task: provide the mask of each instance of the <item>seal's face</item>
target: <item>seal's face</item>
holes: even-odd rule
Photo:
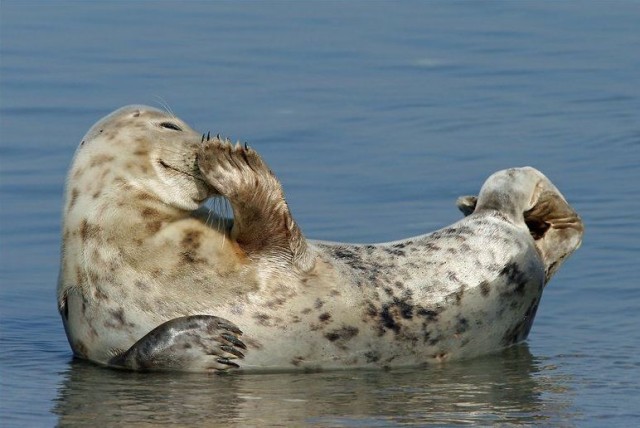
[[[99,122],[89,131],[78,148],[71,176],[76,172],[85,181],[97,181],[100,193],[108,198],[109,192],[117,193],[119,188],[127,185],[152,195],[166,204],[185,210],[194,210],[210,195],[210,191],[203,180],[197,164],[197,151],[202,137],[181,120],[160,110],[142,106],[127,106],[116,111]]]

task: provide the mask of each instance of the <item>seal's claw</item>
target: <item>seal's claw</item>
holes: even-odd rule
[[[230,346],[226,345],[222,345],[220,348],[224,351],[231,354],[236,357],[240,358],[244,358],[244,354],[241,352]]]
[[[223,338],[227,341],[236,346],[242,349],[247,349],[246,345],[240,340],[236,337],[230,334],[224,333],[222,333],[221,336]]]
[[[227,358],[218,358],[216,361],[221,364],[224,364],[230,367],[237,368],[239,368],[239,365],[231,361]]]
[[[218,324],[219,329],[220,328],[229,331],[237,335],[242,335],[242,331],[236,326],[226,321],[223,321]],[[231,336],[226,333],[222,333],[223,338],[226,335]]]

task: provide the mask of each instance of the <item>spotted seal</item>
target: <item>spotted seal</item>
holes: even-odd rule
[[[372,245],[334,243],[306,240],[289,210],[279,181],[255,150],[217,138],[204,137],[175,116],[146,106],[125,106],[93,125],[78,147],[68,176],[62,235],[62,257],[57,300],[67,336],[75,356],[108,366],[138,370],[205,371],[413,366],[433,362],[465,358],[492,352],[527,338],[544,287],[563,261],[580,245],[583,230],[581,219],[545,175],[530,167],[502,170],[488,177],[477,196],[461,197],[457,204],[466,217],[436,232],[395,242]],[[212,196],[226,197],[233,208],[233,220],[213,216],[202,204]]]

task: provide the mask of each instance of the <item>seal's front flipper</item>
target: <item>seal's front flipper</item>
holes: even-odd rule
[[[238,327],[226,320],[218,317],[205,315],[196,315],[177,318],[166,322],[157,327],[139,340],[127,351],[112,358],[109,362],[110,366],[134,370],[205,371],[213,371],[218,372],[239,367],[233,360],[244,357],[243,351],[247,348],[238,337],[242,333]]]
[[[227,198],[232,206],[234,216],[231,236],[250,257],[269,257],[280,260],[288,260],[292,266],[303,272],[309,271],[314,265],[314,258],[299,227],[293,218],[286,202],[282,188],[278,180],[257,152],[248,147],[216,139],[205,141],[198,155],[198,165],[209,186],[218,193]]]

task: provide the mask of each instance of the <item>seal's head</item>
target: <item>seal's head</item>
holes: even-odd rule
[[[84,137],[77,150],[69,177],[67,205],[72,205],[77,195],[90,195],[94,198],[117,199],[125,188],[134,189],[166,204],[182,210],[195,210],[209,195],[210,191],[201,176],[197,163],[197,151],[202,137],[181,120],[167,113],[151,107],[134,105],[120,108],[97,122]]]
[[[550,180],[539,171],[531,167],[512,168],[496,172],[487,179],[481,189],[478,197],[468,196],[459,198],[457,204],[460,210],[466,215],[473,213],[499,212],[511,222],[528,228],[546,268],[546,282],[555,273],[563,261],[580,246],[584,229],[581,219]]]

